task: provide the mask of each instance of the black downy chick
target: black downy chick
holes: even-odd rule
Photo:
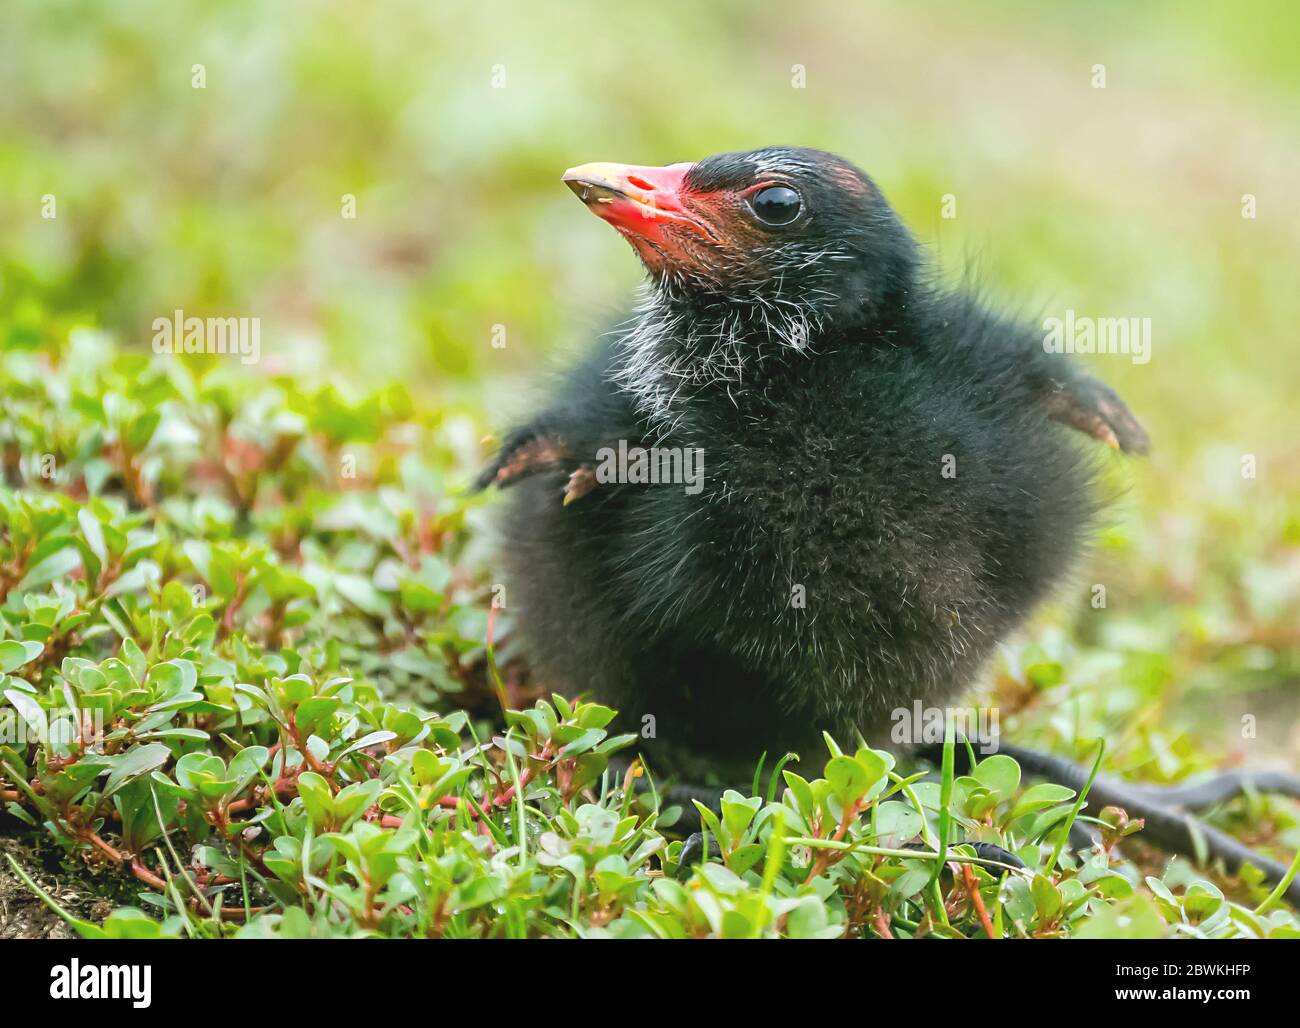
[[[762,751],[818,753],[823,730],[842,741],[886,742],[893,710],[949,705],[968,686],[992,650],[1061,580],[1081,551],[1098,505],[1092,460],[1064,428],[1077,429],[1123,452],[1145,453],[1147,436],[1121,400],[1068,357],[1044,350],[1041,333],[1000,316],[971,295],[935,285],[912,236],[868,176],[838,156],[808,149],[772,148],[657,168],[594,163],[569,170],[563,181],[631,243],[650,274],[640,305],[567,378],[543,414],[510,434],[479,485],[514,486],[504,523],[507,592],[535,672],[558,692],[591,694],[616,707],[652,755],[671,754],[670,767],[690,767],[683,754],[705,759],[733,782],[746,782]],[[1031,754],[1030,771],[1071,768]]]

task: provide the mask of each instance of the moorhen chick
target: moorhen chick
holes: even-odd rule
[[[946,706],[962,694],[991,652],[1061,581],[1081,553],[1100,503],[1095,457],[1074,442],[1073,429],[1124,452],[1145,453],[1147,435],[1121,400],[1029,325],[1004,317],[973,294],[941,285],[912,236],[871,178],[841,157],[810,149],[770,148],[661,167],[587,164],[564,173],[569,189],[630,242],[649,274],[639,305],[562,382],[540,415],[511,433],[477,484],[513,487],[503,524],[507,593],[533,668],[550,689],[593,695],[617,708],[647,750],[680,770],[701,759],[730,782],[747,782],[762,752],[820,752],[823,730],[842,742],[886,743],[894,710]],[[1073,765],[1016,749],[1029,770],[1069,779]],[[1139,798],[1120,783],[1101,780],[1091,795],[1100,803]],[[1179,817],[1148,795],[1132,816]]]

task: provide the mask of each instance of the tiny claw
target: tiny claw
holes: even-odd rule
[[[589,467],[580,467],[571,473],[564,490],[563,505],[567,507],[573,501],[581,498],[594,489],[597,484],[594,471]]]
[[[1128,409],[1110,389],[1088,378],[1060,386],[1046,397],[1046,405],[1049,417],[1086,434],[1113,449],[1127,453],[1146,454],[1149,445],[1146,433]]]

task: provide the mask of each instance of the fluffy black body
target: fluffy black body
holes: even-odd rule
[[[1042,600],[1077,558],[1098,504],[1089,459],[1061,421],[1080,427],[1100,407],[1124,406],[1065,357],[1044,352],[1040,333],[1002,318],[971,297],[932,286],[914,243],[868,178],[845,190],[845,163],[824,154],[782,150],[712,158],[690,172],[699,188],[785,169],[799,183],[817,221],[716,280],[689,267],[659,268],[637,313],[567,376],[542,415],[511,435],[484,480],[515,484],[503,524],[508,596],[535,672],[550,688],[607,700],[652,749],[666,745],[731,769],[751,769],[761,752],[818,752],[823,729],[849,745],[858,734],[885,742],[895,709],[947,704],[962,693],[996,644]],[[603,483],[563,503],[571,472],[597,464],[599,450],[627,446],[697,448],[703,453],[703,487],[692,496],[682,484]],[[524,471],[502,469],[541,439],[547,453]],[[1129,442],[1141,435],[1135,423],[1115,429]]]
[[[1145,452],[1146,434],[1117,396],[1062,355],[1045,352],[1038,332],[999,316],[969,295],[932,286],[913,241],[869,178],[839,158],[816,151],[773,149],[657,169],[588,164],[565,175],[577,195],[628,238],[651,273],[644,304],[564,380],[540,417],[511,433],[479,483],[515,487],[503,524],[510,599],[537,675],[557,691],[592,694],[617,706],[657,759],[693,782],[677,790],[704,800],[702,769],[732,785],[746,783],[762,751],[821,753],[820,732],[883,743],[897,709],[947,704],[962,693],[994,646],[1061,580],[1081,550],[1099,505],[1091,460],[1067,426],[1124,451]],[[1173,788],[1130,785],[1033,751],[1005,746],[1027,771],[1088,791],[1089,812],[1114,804],[1145,820],[1148,842],[1237,869],[1248,862],[1279,883],[1288,871],[1190,814],[1246,791],[1300,796],[1300,778],[1239,770]],[[701,485],[597,481],[592,468],[618,444],[704,452]],[[1286,895],[1300,904],[1300,881]]]

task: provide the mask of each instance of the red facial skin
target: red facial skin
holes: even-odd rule
[[[726,246],[727,207],[741,199],[727,194],[693,192],[686,187],[685,178],[692,165],[686,162],[663,167],[636,166],[599,163],[569,169],[562,179],[594,214],[608,222],[627,239],[652,272],[670,266],[699,267],[711,247]]]

